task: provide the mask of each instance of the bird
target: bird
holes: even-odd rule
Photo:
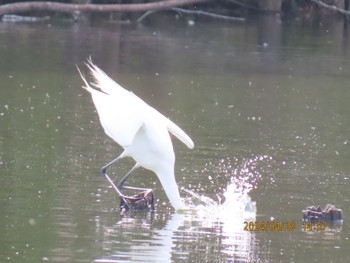
[[[184,208],[183,200],[181,199],[178,186],[176,182],[174,169],[175,161],[175,155],[171,138],[170,133],[191,149],[195,148],[192,140],[180,127],[144,101],[132,92],[124,88],[108,76],[104,71],[94,64],[90,57],[85,64],[90,72],[93,82],[88,82],[85,77],[78,68],[79,73],[84,83],[82,87],[90,93],[94,104],[98,114],[101,125],[107,135],[123,148],[122,153],[116,158],[101,168],[101,173],[105,174],[108,167],[123,158],[130,157],[135,161],[135,165],[121,180],[118,186],[121,189],[127,179],[135,169],[142,167],[155,173],[159,180],[173,208],[177,210]]]

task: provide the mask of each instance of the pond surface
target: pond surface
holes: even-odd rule
[[[0,30],[0,245],[0,262],[288,262],[349,262],[350,231],[348,217],[350,206],[350,49],[349,38],[343,30],[341,21],[306,24],[299,23],[283,24],[273,17],[252,23],[192,22],[187,25],[185,16],[178,20],[161,16],[137,25],[95,21],[91,24],[55,23],[0,23]],[[195,150],[190,150],[173,138],[176,157],[176,178],[184,199],[195,200],[191,192],[212,204],[195,204],[193,211],[174,213],[155,175],[140,168],[130,179],[130,184],[154,188],[157,200],[155,212],[119,213],[119,199],[99,172],[100,167],[120,154],[122,149],[104,134],[90,97],[81,87],[82,83],[75,65],[87,72],[83,63],[89,57],[111,76],[182,127],[195,142]],[[311,205],[324,205],[331,203],[344,210],[344,222],[320,231],[303,231],[302,210]],[[295,229],[246,231],[244,222],[255,221],[294,224]],[[132,160],[125,160],[112,168],[112,175],[118,177],[126,173],[133,165]]]

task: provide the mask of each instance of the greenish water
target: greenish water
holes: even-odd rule
[[[72,24],[49,24],[0,23],[0,262],[101,262],[105,258],[115,262],[343,262],[350,260],[348,249],[350,234],[348,219],[349,203],[350,77],[349,38],[337,23],[327,23],[317,26],[284,25],[274,20],[261,20],[258,24],[200,23],[189,26],[165,17],[162,21],[148,22],[142,25],[122,25],[114,23]],[[158,209],[153,213],[133,213],[120,215],[118,198],[99,172],[100,167],[118,155],[122,150],[104,134],[90,98],[80,87],[82,83],[76,70],[90,55],[95,62],[115,79],[177,123],[190,134],[196,145],[195,150],[189,150],[178,141],[173,140],[177,157],[176,176],[179,186],[223,203],[225,192],[232,193],[231,183],[254,188],[247,194],[256,204],[258,221],[296,222],[296,231],[244,231],[237,218],[243,218],[235,209],[229,210],[218,204],[209,212],[177,214],[172,211],[156,177],[146,170],[140,170],[129,180],[133,184],[155,188]],[[308,205],[325,205],[331,203],[344,209],[344,224],[322,231],[302,231],[301,211]],[[129,159],[112,169],[115,176],[126,173],[133,163]],[[226,195],[226,200],[241,202]],[[189,195],[182,189],[181,196]]]

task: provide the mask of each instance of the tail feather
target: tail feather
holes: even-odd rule
[[[103,92],[110,95],[115,94],[125,93],[129,94],[130,92],[125,89],[112,79],[102,70],[95,65],[90,58],[86,63],[85,63],[89,70],[95,82],[92,83],[95,87],[99,89]]]
[[[86,86],[82,86],[82,88],[88,90],[90,92],[89,88],[90,90],[91,88],[84,75],[80,70],[78,66],[77,65],[77,69],[79,73],[79,74],[83,81],[85,85]]]

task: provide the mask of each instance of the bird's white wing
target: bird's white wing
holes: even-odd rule
[[[92,94],[94,103],[99,114],[101,123],[107,135],[113,139],[119,144],[124,147],[131,144],[137,132],[143,124],[143,119],[142,114],[148,111],[153,113],[155,117],[164,122],[169,132],[170,132],[191,149],[195,146],[191,139],[180,127],[153,108],[131,92],[122,87],[109,77],[106,74],[106,73],[96,66],[90,60],[86,65],[90,70],[95,82],[92,84],[103,92],[100,92],[90,87],[83,75],[79,72],[86,86],[82,86]]]
[[[133,141],[136,134],[141,127],[143,123],[143,119],[138,110],[137,107],[130,107],[130,99],[126,98],[120,99],[116,99],[115,96],[110,96],[96,90],[93,90],[92,95],[93,101],[98,112],[101,124],[104,129],[105,133],[114,140],[120,145],[124,148],[132,144]]]
[[[194,144],[191,138],[177,125],[158,111],[147,104],[140,99],[136,96],[134,96],[145,104],[149,111],[151,111],[154,116],[162,121],[165,125],[168,131],[176,137],[182,142],[189,148],[192,149],[194,148]]]
[[[109,95],[108,90],[104,88],[99,91],[91,87],[79,70],[79,72],[85,84],[84,88],[91,94],[94,104],[99,116],[101,124],[106,134],[114,140],[121,146],[125,148],[131,144],[136,134],[143,124],[143,120],[139,107],[131,106],[136,104],[133,102],[138,99],[134,94],[122,88],[126,92],[123,94],[112,92],[112,95]],[[93,85],[98,86],[104,85],[101,78],[97,78],[97,82]],[[111,82],[111,84],[120,86],[112,80],[107,76],[106,76],[109,80],[105,80]],[[95,70],[99,70],[95,65]],[[101,70],[101,74],[105,74]]]
[[[192,149],[194,148],[194,144],[191,138],[177,125],[169,119],[162,115],[165,120],[168,131],[169,131],[175,136],[189,148]]]
[[[148,112],[163,123],[164,123],[168,131],[170,132],[182,142],[189,148],[192,149],[194,148],[194,144],[191,138],[177,125],[169,119],[162,114],[157,110],[150,106],[145,102],[141,99],[132,93],[130,94],[134,95],[132,99],[137,103],[134,103],[134,105],[139,105],[140,109],[142,109],[138,112],[144,112],[142,113]]]

